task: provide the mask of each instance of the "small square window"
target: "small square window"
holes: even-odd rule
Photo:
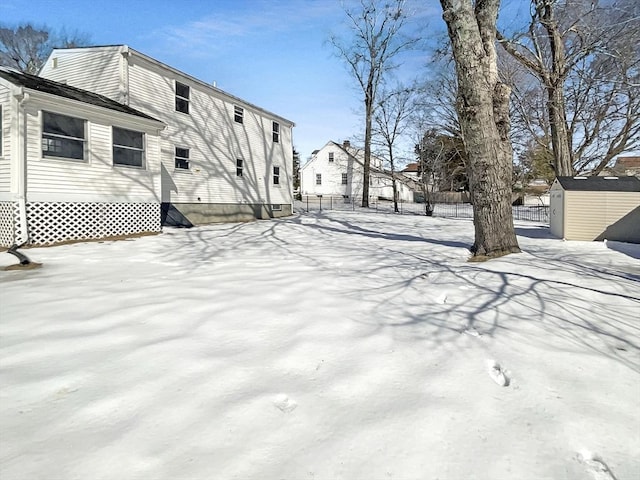
[[[280,133],[280,128],[279,123],[275,122],[273,122],[272,128],[272,132],[273,142],[275,143],[279,143]]]
[[[273,183],[274,185],[278,185],[281,183],[279,182],[280,176],[280,167],[278,166],[274,166],[273,169]]]
[[[175,109],[180,112],[188,114],[189,113],[190,93],[190,87],[184,84],[180,83],[176,81],[175,84],[176,93],[175,96]]]
[[[321,185],[322,183],[322,175],[320,174],[316,174],[316,185]]]
[[[189,149],[179,147],[175,147],[175,169],[182,169],[189,170]]]
[[[237,159],[236,162],[236,176],[239,177],[243,177],[243,160],[241,159]]]
[[[243,108],[238,106],[234,106],[234,121],[238,123],[243,124],[244,114],[244,110]]]

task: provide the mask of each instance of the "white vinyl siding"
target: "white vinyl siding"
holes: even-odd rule
[[[223,93],[198,83],[190,83],[190,112],[204,112],[200,115],[186,115],[175,111],[173,87],[173,81],[188,83],[188,79],[175,78],[175,72],[169,71],[143,57],[132,55],[129,59],[130,106],[143,111],[167,124],[167,128],[162,132],[162,160],[168,172],[173,172],[175,163],[175,145],[189,145],[190,161],[198,167],[190,170],[191,175],[173,175],[170,181],[165,178],[162,196],[163,200],[178,203],[291,203],[292,153],[291,126],[280,122],[280,142],[273,144],[273,119],[247,106],[241,107],[243,111],[242,135],[238,135],[235,111],[237,100],[227,99]],[[273,165],[280,165],[280,188],[274,188],[271,181]],[[243,161],[243,182],[237,182],[236,161],[240,157]]]
[[[74,79],[69,78],[69,83],[82,88],[91,89],[92,83],[89,78],[103,75],[100,62],[104,61],[109,66],[110,83],[108,89],[105,85],[99,92],[117,100],[125,99],[128,105],[164,122],[167,126],[161,133],[161,152],[164,168],[161,198],[165,201],[176,203],[216,203],[239,204],[253,203],[272,204],[290,204],[292,200],[292,124],[284,120],[181,73],[132,50],[124,57],[121,47],[98,47],[86,49],[86,53],[96,58],[84,59],[78,66],[84,71]],[[192,167],[186,176],[183,171],[175,173],[175,145],[188,145]],[[175,81],[189,86],[189,115],[175,111]],[[56,50],[53,55],[60,59],[57,69],[48,64],[43,71],[45,78],[60,79],[65,75],[58,75],[64,67],[64,51]],[[236,158],[244,158],[244,182],[236,182]],[[271,179],[273,165],[280,165],[280,188],[274,188]],[[234,119],[236,106],[243,108],[243,124],[239,125]],[[273,142],[274,121],[279,124],[278,143]],[[119,90],[124,84],[128,88],[126,96]],[[119,72],[115,67],[121,59],[123,63]]]
[[[147,158],[148,170],[114,168],[112,164],[112,126],[102,121],[93,121],[89,115],[87,122],[88,140],[91,147],[87,162],[72,162],[65,160],[42,158],[41,153],[40,128],[40,111],[30,104],[27,117],[27,133],[29,140],[27,147],[27,166],[29,182],[29,201],[61,201],[70,202],[74,201],[85,202],[98,201],[121,202],[159,202],[154,186],[159,174],[159,151],[158,136],[147,134]]]
[[[97,93],[122,102],[126,101],[124,89],[124,83],[125,79],[121,68],[123,60],[120,46],[108,47],[84,48],[64,50],[57,50],[55,54],[48,59],[40,73],[43,77]],[[54,67],[54,58],[57,66]]]

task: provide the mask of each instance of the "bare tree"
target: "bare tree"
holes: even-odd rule
[[[394,211],[399,213],[398,202],[396,168],[396,151],[397,141],[405,135],[410,126],[409,121],[411,120],[415,103],[414,99],[415,89],[411,87],[406,87],[399,84],[391,90],[381,92],[380,98],[374,111],[374,118],[373,137],[379,139],[380,145],[384,153],[382,157],[386,159],[390,167],[394,206]]]
[[[511,204],[512,150],[509,134],[510,125],[509,108],[510,88],[499,80],[497,65],[496,42],[496,22],[500,0],[477,0],[474,5],[471,0],[441,0],[444,19],[447,25],[456,67],[458,90],[457,112],[468,161],[468,169],[474,216],[475,239],[472,251],[475,257],[494,257],[520,251],[514,229]]]
[[[0,26],[0,64],[14,68],[26,73],[37,74],[53,48],[71,48],[88,44],[88,36],[77,33],[70,34],[63,30],[59,32],[55,32],[45,26],[36,28],[32,24],[28,23],[16,27]]]
[[[640,84],[639,79],[640,57],[640,4],[633,0],[620,0],[601,4],[596,0],[532,0],[531,18],[527,31],[509,38],[499,33],[498,37],[505,50],[539,80],[542,90],[529,87],[527,96],[516,95],[516,100],[535,100],[543,90],[546,118],[530,118],[531,112],[541,111],[523,103],[521,118],[533,131],[537,125],[538,131],[534,136],[541,145],[550,143],[556,175],[570,175],[588,168],[594,173],[600,172],[617,154],[637,147],[640,142]]]
[[[330,40],[340,58],[344,60],[362,92],[364,96],[365,130],[364,145],[364,173],[362,207],[369,207],[369,187],[373,115],[378,95],[378,89],[386,73],[397,66],[393,61],[398,54],[416,44],[417,40],[403,36],[401,31],[407,20],[407,16],[404,10],[405,0],[390,0],[383,4],[375,0],[360,0],[358,8],[345,9],[352,35],[348,40],[332,36]]]

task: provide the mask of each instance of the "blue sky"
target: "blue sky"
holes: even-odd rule
[[[24,22],[88,34],[91,45],[124,44],[204,81],[215,82],[219,88],[295,122],[294,143],[303,160],[330,140],[338,141],[359,136],[362,122],[358,113],[362,96],[355,88],[354,82],[328,42],[331,33],[341,34],[345,17],[341,2],[337,0],[174,0],[88,1],[84,0],[3,0],[0,4],[0,22],[12,25]],[[415,19],[432,16],[442,30],[438,3],[432,0],[414,12]],[[408,63],[409,68],[422,67],[426,62],[425,52],[416,52]]]
[[[219,88],[295,122],[294,144],[304,161],[314,149],[320,148],[329,140],[357,139],[363,129],[359,113],[362,94],[356,90],[354,81],[328,41],[330,34],[342,35],[345,31],[345,15],[341,0],[132,0],[128,1],[110,0],[91,2],[84,0],[1,0],[0,5],[0,20],[3,24],[14,25],[25,22],[87,34],[92,45],[124,44],[206,82],[215,82]],[[419,29],[423,38],[432,39],[444,33],[439,3],[435,0],[408,0],[411,15],[410,28]],[[406,55],[398,73],[407,78],[426,73],[428,52],[422,51]],[[527,5],[526,0],[515,0],[516,4]]]

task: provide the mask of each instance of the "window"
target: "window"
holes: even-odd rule
[[[238,106],[234,106],[234,118],[235,122],[242,124],[243,124],[244,110],[243,108]]]
[[[180,112],[188,114],[189,113],[190,91],[190,87],[176,81],[175,84],[176,95],[175,98],[175,109]]]
[[[329,152],[328,155],[328,161],[330,162],[334,162],[334,152]]]
[[[189,149],[179,147],[175,147],[175,169],[184,169],[189,170]]]
[[[282,204],[273,204],[271,205],[272,211],[282,211]]]
[[[278,166],[274,166],[273,169],[273,183],[274,185],[278,185],[281,183],[279,182],[280,176],[280,167]]]
[[[346,173],[342,173],[342,185],[347,185],[348,181],[348,174]]]
[[[43,156],[65,158],[77,160],[85,160],[85,138],[86,124],[85,120],[64,115],[43,111],[42,146]]]
[[[316,174],[316,185],[321,185],[322,183],[322,175],[320,174]]]
[[[243,160],[241,159],[237,159],[236,162],[236,176],[239,177],[243,177]]]
[[[0,104],[0,156],[2,155],[3,147],[2,143],[3,125],[2,107]]]
[[[275,143],[279,143],[280,132],[279,123],[275,122],[273,122],[272,130],[273,142]]]
[[[144,133],[114,127],[112,128],[113,138],[113,161],[114,165],[124,165],[138,167],[142,168],[144,164]]]

